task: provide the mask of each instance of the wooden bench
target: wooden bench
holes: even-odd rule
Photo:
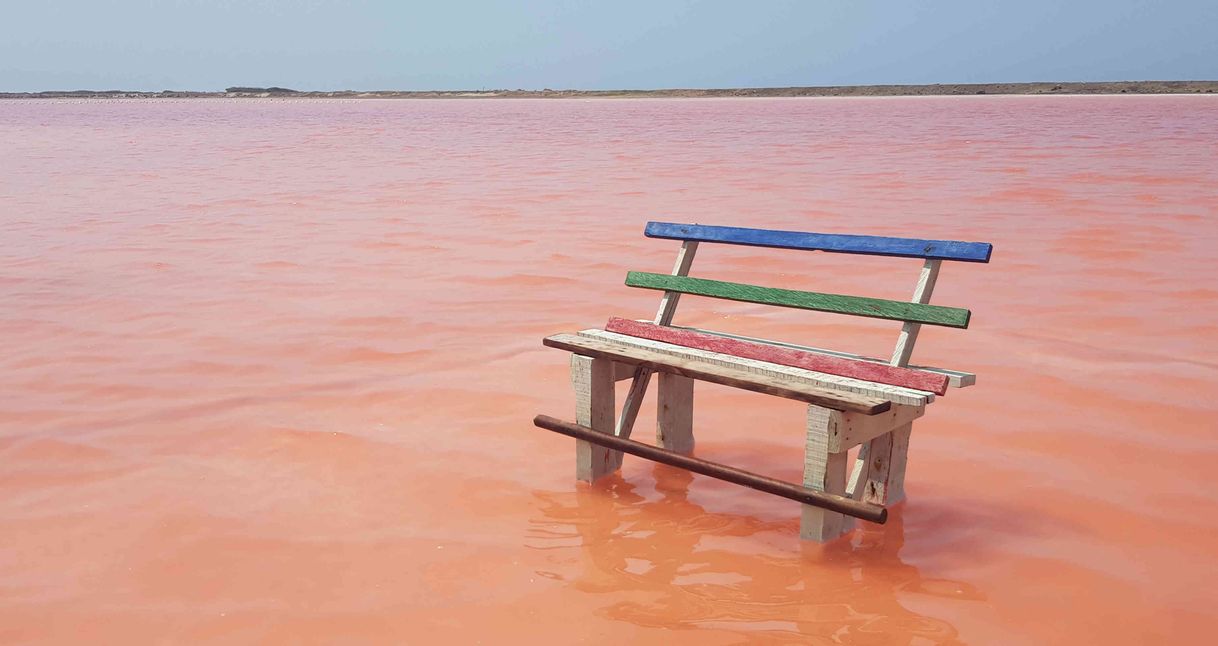
[[[658,312],[650,322],[611,318],[605,328],[546,337],[544,345],[570,351],[577,407],[575,424],[539,415],[534,424],[577,438],[576,478],[591,482],[620,468],[623,453],[631,453],[803,502],[800,536],[817,541],[831,540],[852,529],[854,517],[883,523],[887,507],[903,499],[907,452],[913,420],[923,416],[926,406],[950,387],[966,387],[976,382],[973,373],[908,365],[921,325],[968,328],[970,310],[929,304],[942,261],[989,262],[992,246],[984,243],[794,232],[705,225],[652,222],[646,225],[645,236],[682,241],[672,274],[628,272],[627,286],[663,291]],[[803,487],[688,456],[693,451],[693,384],[698,379],[808,403]],[[910,302],[773,288],[688,277],[699,243],[716,243],[837,253],[920,258],[924,261]],[[903,324],[890,360],[884,361],[846,353],[671,325],[680,296],[684,294],[899,321]],[[628,439],[653,373],[658,373],[657,448]],[[615,381],[632,379],[620,416],[615,412]],[[848,450],[861,447],[848,473]]]

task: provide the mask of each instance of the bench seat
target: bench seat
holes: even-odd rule
[[[542,340],[544,345],[569,351],[575,354],[628,364],[654,371],[663,372],[801,401],[833,410],[870,415],[882,413],[892,408],[889,400],[842,390],[825,388],[809,380],[794,380],[779,374],[770,374],[725,362],[717,362],[694,357],[685,357],[645,345],[656,342],[625,343],[611,337],[632,338],[609,333],[610,339],[596,336],[597,330],[587,330],[576,335],[568,334],[551,335]]]
[[[857,359],[850,359],[797,349],[759,340],[750,341],[726,337],[720,334],[657,325],[643,321],[636,321],[614,317],[609,320],[604,330],[638,338],[675,344],[681,346],[767,362],[879,384],[883,384],[944,395],[950,379],[945,375]]]
[[[730,339],[760,343],[833,357],[873,363],[881,365],[890,365],[884,360],[853,353],[801,345],[724,332],[708,330],[696,327],[680,326],[672,325],[672,329],[688,331],[715,335]],[[908,368],[920,371],[945,375],[948,379],[948,388],[965,388],[976,384],[976,374],[971,372],[914,364],[910,364]]]
[[[683,361],[728,367],[769,379],[782,379],[785,383],[800,384],[816,388],[880,399],[901,405],[922,406],[934,401],[935,393],[877,383],[722,353],[640,338],[593,328],[578,332],[578,336],[608,342],[620,347],[657,352]]]

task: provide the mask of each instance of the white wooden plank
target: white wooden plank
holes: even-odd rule
[[[919,406],[893,405],[890,410],[870,416],[847,412],[837,412],[837,432],[830,437],[830,450],[834,452],[846,451],[865,442],[869,442],[902,426],[910,423],[925,414],[925,405]]]
[[[826,388],[799,380],[751,372],[735,366],[726,366],[667,354],[646,348],[571,334],[556,334],[543,339],[544,345],[569,351],[576,354],[643,366],[659,372],[673,373],[699,380],[795,400],[832,409],[873,415],[889,410],[894,403],[884,399]],[[618,442],[601,442],[608,446],[615,446]]]
[[[863,485],[861,500],[884,505],[890,477],[892,433],[885,433],[875,438],[868,444],[867,459],[867,477]]]
[[[888,361],[862,355],[851,353],[758,338],[693,327],[672,326],[682,329],[746,341],[763,343],[832,356],[886,364]],[[949,379],[949,386],[957,388],[967,387],[975,384],[976,378],[975,374],[967,372],[920,365],[908,365],[909,368],[947,375]]]
[[[934,400],[933,393],[865,381],[744,358],[609,332],[597,329],[590,329],[577,333],[581,336],[608,341],[626,346],[644,348],[687,359],[740,368],[758,374],[798,380],[811,385],[885,399],[896,403],[914,406],[920,406]]]

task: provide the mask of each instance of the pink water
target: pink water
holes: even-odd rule
[[[9,101],[0,106],[0,642],[11,643],[782,643],[1211,643],[1218,628],[1218,422],[1218,99],[1199,97],[918,98],[914,99],[499,101]],[[591,488],[574,484],[572,441],[531,427],[533,414],[574,415],[565,354],[540,347],[541,336],[654,313],[658,294],[621,286],[626,269],[668,271],[678,245],[641,237],[647,219],[994,242],[993,263],[945,266],[934,302],[973,309],[970,330],[925,329],[914,360],[979,373],[977,387],[949,392],[914,427],[905,503],[885,527],[870,526],[824,549],[799,542],[797,504],[628,457],[621,475]],[[699,385],[696,422],[699,455],[799,481],[803,408],[790,401]],[[909,298],[918,261],[704,246],[693,273],[705,277],[889,298]],[[686,298],[676,322],[883,355],[896,339],[894,324]],[[654,410],[645,407],[636,437],[649,437]]]

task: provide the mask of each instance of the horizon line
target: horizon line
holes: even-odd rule
[[[600,89],[529,89],[517,88],[425,90],[382,89],[300,90],[279,86],[231,86],[221,90],[188,90],[58,89],[27,91],[0,91],[1,98],[110,97],[206,97],[293,96],[303,98],[354,97],[486,97],[649,96],[692,97],[735,96],[876,96],[994,94],[1070,94],[1141,93],[1145,94],[1214,93],[1218,90],[1218,80],[1127,80],[1123,81],[1044,81],[1022,82],[830,85],[808,86],[770,86],[714,88]]]

